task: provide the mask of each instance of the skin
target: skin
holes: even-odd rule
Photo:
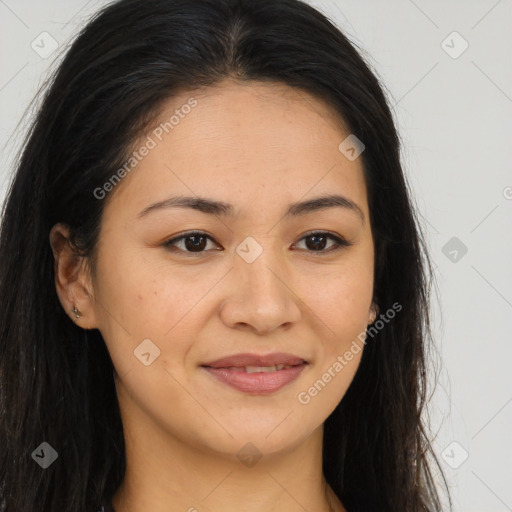
[[[193,96],[199,102],[107,197],[94,271],[90,272],[90,260],[73,255],[68,243],[69,231],[62,223],[53,227],[50,238],[55,258],[57,292],[63,307],[74,320],[73,305],[82,313],[75,323],[83,329],[99,329],[114,362],[116,385],[126,439],[127,473],[112,502],[117,512],[212,511],[281,512],[346,510],[322,477],[323,423],[345,394],[359,366],[363,345],[357,338],[373,320],[374,247],[361,157],[351,162],[337,148],[348,134],[327,105],[304,92],[279,84],[225,82],[205,90],[182,93],[167,101],[155,126],[167,119]],[[310,361],[298,378],[272,394],[247,394],[219,382],[198,365],[239,352],[289,352]],[[139,219],[137,214],[153,203],[178,195],[207,197],[232,204],[237,214],[227,217],[181,208],[158,209]],[[288,204],[335,193],[346,196],[361,208],[365,221],[349,208],[333,207],[296,217],[283,216]],[[356,340],[361,349],[308,404],[301,404],[296,396],[311,387]],[[194,253],[190,239],[175,243],[175,253],[163,243],[193,229],[206,233],[200,253]],[[354,244],[329,252],[335,241],[329,238],[322,245],[304,236],[311,230],[332,232]],[[254,262],[248,264],[235,250],[250,235],[264,250]],[[144,339],[151,339],[161,354],[147,367],[133,353]],[[262,456],[251,468],[240,461],[236,454],[250,441]]]

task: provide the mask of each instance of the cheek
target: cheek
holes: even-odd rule
[[[105,249],[102,255],[102,265],[98,273],[97,297],[106,310],[106,320],[110,323],[118,323],[117,327],[126,329],[134,338],[151,334],[163,336],[185,312],[188,304],[197,294],[194,290],[199,287],[189,280],[184,279],[178,272],[168,266],[147,259],[144,254],[144,250],[131,247],[121,247],[114,249]]]
[[[211,311],[204,312],[205,299],[225,272],[200,272],[199,267],[179,268],[169,264],[165,257],[150,260],[140,251],[125,249],[123,257],[103,260],[102,277],[99,288],[101,304],[105,306],[98,309],[102,317],[102,334],[109,347],[112,357],[120,368],[120,374],[133,367],[138,368],[140,363],[134,357],[134,352],[144,340],[149,339],[160,351],[153,367],[177,369],[184,364],[187,355]]]
[[[309,285],[304,293],[305,301],[334,333],[349,333],[361,328],[367,324],[373,289],[373,275],[372,270],[365,269],[361,271],[355,269],[343,268],[324,277],[312,276]]]
[[[318,363],[308,380],[308,384],[297,397],[298,402],[304,407],[303,413],[307,416],[311,413],[310,407],[316,411],[315,415],[327,417],[336,407],[347,391],[358,369],[364,349],[365,331],[367,326],[373,286],[372,274],[366,271],[361,273],[347,273],[341,272],[331,278],[324,288],[311,287],[307,301],[315,305],[311,307],[318,319]]]

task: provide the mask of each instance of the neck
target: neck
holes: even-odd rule
[[[206,446],[192,446],[163,431],[148,419],[139,416],[136,421],[130,421],[132,414],[123,419],[126,450],[126,471],[124,480],[111,501],[115,512],[166,512],[170,511],[205,512],[219,511],[230,512],[242,510],[249,512],[295,512],[309,510],[320,512],[347,512],[325,480],[322,470],[322,451],[323,425],[297,446],[283,453],[263,454],[257,462],[214,451]]]

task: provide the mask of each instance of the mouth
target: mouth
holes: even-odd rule
[[[260,373],[258,372],[268,373],[282,370],[292,368],[299,365],[287,365],[280,364],[272,366],[251,366],[237,367],[235,366],[223,368],[224,369],[233,370],[241,372],[250,373]]]
[[[278,353],[261,356],[253,354],[239,354],[200,365],[204,369],[218,381],[242,392],[254,394],[267,394],[278,390],[295,380],[310,362],[295,355]]]
[[[285,366],[295,366],[300,364],[309,363],[306,359],[296,355],[287,353],[272,353],[265,355],[261,355],[250,353],[241,353],[225,357],[212,361],[201,364],[201,366],[216,368],[235,368],[250,367],[269,368]]]

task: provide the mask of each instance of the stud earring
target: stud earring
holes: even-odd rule
[[[71,311],[74,315],[75,313],[75,320],[82,316],[81,312],[74,306],[72,310]]]

